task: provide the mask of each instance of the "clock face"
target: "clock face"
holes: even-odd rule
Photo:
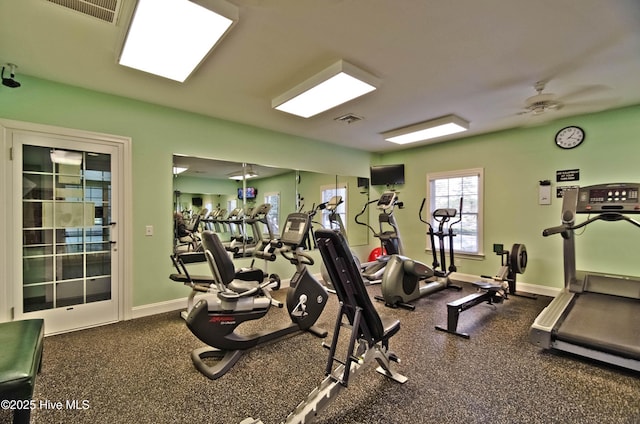
[[[585,137],[585,133],[583,129],[579,127],[575,126],[569,126],[562,129],[557,133],[555,137],[555,141],[556,145],[564,149],[569,149],[574,148],[578,146],[584,141]]]

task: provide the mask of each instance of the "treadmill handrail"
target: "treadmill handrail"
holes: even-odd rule
[[[639,222],[620,213],[614,212],[605,212],[584,221],[578,224],[565,224],[558,226],[545,229],[542,234],[545,237],[556,234],[561,233],[566,233],[567,231],[574,230],[584,227],[598,220],[602,220],[610,222],[623,220],[628,222],[635,226],[640,228],[640,222]],[[562,235],[565,237],[565,234]]]

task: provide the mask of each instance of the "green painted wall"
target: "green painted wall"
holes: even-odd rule
[[[500,259],[492,253],[493,243],[503,243],[507,249],[514,243],[525,243],[529,256],[529,262],[525,274],[518,278],[524,282],[556,287],[562,287],[562,244],[560,236],[544,238],[540,235],[544,228],[560,225],[561,200],[555,197],[556,179],[556,170],[580,169],[580,179],[575,185],[587,185],[612,182],[640,182],[638,163],[640,156],[640,107],[636,106],[617,110],[560,120],[542,125],[521,128],[489,134],[387,154],[382,158],[384,163],[405,163],[406,184],[400,188],[401,199],[405,202],[406,208],[396,212],[408,256],[431,263],[430,253],[423,250],[426,245],[425,226],[418,221],[417,215],[421,200],[426,196],[426,173],[484,167],[484,260],[459,259],[459,272],[471,274],[493,274],[498,271]],[[634,275],[640,275],[640,270],[637,264],[637,246],[640,241],[640,230],[627,224],[598,222],[590,226],[576,241],[578,269]],[[586,140],[580,147],[572,150],[562,150],[554,145],[554,137],[557,131],[567,125],[578,125],[586,130]],[[552,180],[553,204],[546,206],[538,205],[538,186],[540,180]],[[580,216],[578,222],[587,217]]]
[[[0,88],[0,118],[10,119],[131,137],[133,156],[133,204],[128,206],[133,209],[133,305],[137,306],[185,297],[185,288],[169,281],[168,276],[172,270],[168,255],[171,250],[173,233],[172,214],[173,194],[172,155],[176,153],[241,162],[247,160],[247,152],[251,153],[251,162],[284,168],[294,168],[336,174],[342,173],[346,170],[362,175],[367,175],[370,154],[356,150],[194,114],[22,75],[22,88],[12,90],[4,87]],[[144,237],[145,225],[154,225],[154,237]]]
[[[0,86],[0,117],[131,137],[133,141],[133,223],[134,232],[132,259],[134,265],[133,304],[137,306],[184,297],[186,289],[169,282],[167,275],[172,271],[167,257],[172,245],[172,222],[171,213],[173,200],[172,153],[242,162],[250,150],[251,161],[273,166],[342,175],[348,174],[367,175],[370,163],[406,163],[406,184],[400,188],[400,195],[407,208],[397,211],[407,255],[429,263],[423,225],[416,220],[419,205],[426,192],[426,174],[430,172],[482,167],[485,173],[484,234],[485,258],[480,260],[459,259],[461,273],[484,274],[497,272],[500,259],[492,254],[492,243],[502,243],[509,248],[514,243],[525,243],[529,253],[529,265],[521,281],[560,288],[562,276],[561,243],[559,237],[543,238],[540,232],[546,227],[558,225],[561,202],[554,198],[551,206],[537,205],[538,180],[549,179],[555,183],[556,170],[579,168],[581,173],[580,185],[625,181],[640,181],[640,174],[636,165],[640,150],[637,139],[640,132],[640,106],[566,119],[542,125],[505,131],[381,155],[373,154],[220,120],[22,75],[22,88],[13,91]],[[635,250],[640,238],[640,232],[623,223],[596,223],[577,239],[578,268],[638,275]],[[562,127],[571,124],[580,125],[587,131],[587,140],[578,150],[562,151],[553,144],[553,135]],[[155,226],[155,236],[144,237],[145,225]],[[372,199],[380,193],[372,188]],[[376,244],[371,238],[368,251]]]

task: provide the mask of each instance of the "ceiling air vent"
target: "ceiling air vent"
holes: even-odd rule
[[[336,121],[345,123],[349,124],[365,119],[362,117],[358,116],[354,114],[349,113],[338,117],[333,119]]]
[[[45,0],[47,1],[98,19],[114,24],[116,23],[117,13],[122,0]]]

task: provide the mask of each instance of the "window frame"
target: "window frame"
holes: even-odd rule
[[[437,180],[467,177],[478,177],[477,210],[477,226],[476,237],[477,251],[473,252],[460,250],[454,247],[454,253],[462,257],[466,257],[475,258],[484,257],[484,218],[483,214],[484,194],[484,168],[470,168],[458,170],[434,172],[426,174],[426,203],[425,208],[428,213],[429,222],[432,222],[431,216],[434,210],[434,206],[432,200],[432,183]],[[433,251],[428,235],[426,238],[426,250]],[[469,213],[465,213],[463,207],[463,215],[469,215]]]

